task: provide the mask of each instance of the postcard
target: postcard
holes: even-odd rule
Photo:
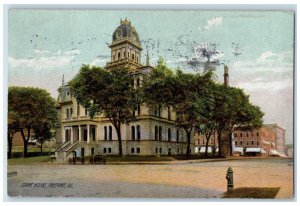
[[[262,199],[294,199],[293,123],[295,48],[295,12],[286,10],[263,11],[248,10],[95,10],[81,9],[77,10],[49,9],[9,9],[8,14],[8,61],[7,178],[7,193],[10,198],[23,197],[71,197],[122,198],[195,198],[200,201],[207,199],[235,198]]]

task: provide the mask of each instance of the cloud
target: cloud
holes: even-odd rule
[[[284,89],[288,88],[292,88],[293,84],[293,82],[287,79],[286,80],[276,81],[255,81],[249,82],[251,81],[246,82],[242,82],[238,83],[237,87],[243,88],[249,91],[260,90],[267,90],[270,92],[275,92]]]
[[[207,25],[203,27],[203,30],[209,30],[210,28],[218,26],[222,24],[223,22],[223,18],[221,17],[215,17],[215,18],[207,20]]]
[[[69,65],[74,58],[74,57],[80,53],[80,51],[76,49],[76,50],[67,51],[63,52],[60,50],[57,51],[51,55],[45,55],[51,53],[48,51],[36,50],[33,52],[40,54],[42,54],[42,56],[26,58],[23,58],[17,59],[13,57],[9,57],[8,60],[8,64],[10,68],[14,68],[18,67],[22,68],[43,69],[60,67],[64,66]]]
[[[93,60],[92,63],[89,64],[92,66],[104,66],[106,63],[107,61],[108,63],[109,59],[103,59],[97,58]]]

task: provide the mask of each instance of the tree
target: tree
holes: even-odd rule
[[[53,126],[57,119],[55,105],[55,101],[46,90],[41,89],[37,88],[27,87],[9,87],[8,96],[8,113],[11,114],[11,120],[19,130],[22,136],[24,147],[23,157],[28,157],[27,147],[28,149],[28,141],[31,136],[31,132],[38,132],[38,128],[42,127],[46,124],[50,126]]]
[[[195,126],[199,125],[202,120],[201,114],[203,111],[203,103],[202,99],[207,86],[212,82],[212,72],[208,71],[202,75],[198,74],[194,75],[195,74],[183,73],[180,69],[175,72],[167,68],[163,61],[160,61],[158,65],[150,74],[150,75],[144,84],[144,101],[151,107],[155,106],[166,107],[172,107],[176,114],[176,119],[175,123],[177,127],[181,128],[185,131],[187,138],[187,148],[186,155],[188,159],[190,156],[190,152],[191,134]]]
[[[119,155],[122,156],[121,124],[127,124],[135,120],[135,111],[139,104],[139,88],[135,89],[132,84],[133,78],[128,69],[122,67],[109,70],[94,66],[90,68],[90,65],[83,65],[80,70],[80,71],[69,83],[72,92],[79,103],[88,109],[92,118],[97,114],[102,114],[110,120],[116,131],[119,145]]]
[[[233,131],[243,126],[252,127],[250,128],[258,127],[262,125],[262,118],[264,114],[261,112],[260,108],[251,104],[249,100],[249,96],[245,94],[243,90],[238,88],[225,86],[225,85],[216,84],[214,88],[214,105],[213,120],[215,121],[218,138],[219,146],[219,156],[222,156],[222,147],[221,136],[226,130],[228,133],[228,139],[230,142],[230,154],[232,154],[232,135]]]
[[[34,128],[34,130],[35,136],[37,140],[40,144],[40,147],[42,153],[43,151],[43,143],[48,140],[53,136],[51,132],[51,125],[47,123],[44,123],[46,124],[40,126],[36,128]]]
[[[8,130],[7,134],[8,142],[8,159],[12,158],[12,152],[13,140],[14,134],[18,132],[19,130],[19,125],[17,121],[16,120],[15,116],[16,114],[10,109],[8,109]]]

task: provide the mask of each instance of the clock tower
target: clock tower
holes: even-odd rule
[[[140,62],[141,62],[141,53],[142,49],[138,34],[137,33],[135,29],[131,24],[131,22],[126,19],[124,20],[121,19],[120,24],[116,29],[113,34],[112,39],[112,44],[108,46],[111,48],[111,61],[107,63],[106,68],[109,69],[120,66],[124,66],[133,71],[142,66]]]

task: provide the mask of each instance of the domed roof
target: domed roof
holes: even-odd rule
[[[140,41],[137,33],[135,29],[131,24],[131,22],[126,19],[124,20],[121,19],[120,24],[120,26],[114,31],[112,39],[113,37],[113,42],[117,40],[121,40],[123,38],[130,38],[134,41],[135,41],[140,44]]]

